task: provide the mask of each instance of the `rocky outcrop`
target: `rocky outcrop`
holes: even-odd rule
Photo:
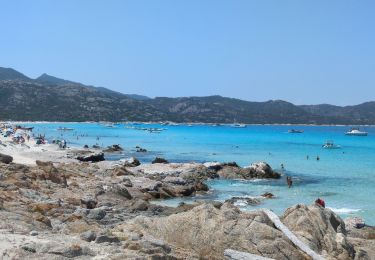
[[[252,179],[256,178],[261,179],[276,179],[281,177],[281,175],[273,170],[270,165],[264,162],[257,162],[259,163],[254,163],[247,167],[242,168],[235,165],[233,167],[229,164],[221,164],[215,166],[218,168],[217,173],[221,178],[229,179],[233,179],[237,178],[242,179]]]
[[[297,205],[287,209],[281,218],[282,222],[300,239],[314,251],[330,259],[354,259],[355,253],[353,246],[347,241],[345,225],[344,221],[332,211],[317,205],[312,205],[308,206],[304,205]]]
[[[186,249],[193,252],[199,257],[209,259],[223,259],[225,249],[232,249],[272,258],[277,259],[306,259],[306,255],[295,248],[291,242],[286,239],[280,231],[276,229],[268,219],[262,212],[246,213],[241,212],[235,207],[229,204],[224,204],[220,209],[216,208],[211,204],[202,204],[189,211],[161,218],[150,218],[140,217],[135,220],[123,225],[120,225],[118,230],[120,234],[137,231],[145,235],[150,235],[174,246]]]

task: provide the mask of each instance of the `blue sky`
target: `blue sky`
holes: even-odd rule
[[[45,72],[55,76],[97,86],[103,86],[126,93],[134,93],[152,96],[202,96],[215,94],[255,101],[263,101],[271,99],[281,99],[300,104],[331,103],[341,105],[355,104],[375,99],[375,1],[333,1],[241,0],[187,0],[183,1],[149,0],[119,1],[72,0],[56,1],[42,0],[6,1],[0,0],[0,66],[14,68],[31,77],[36,77]]]

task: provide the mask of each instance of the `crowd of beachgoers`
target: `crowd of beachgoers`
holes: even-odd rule
[[[0,123],[0,220],[0,259],[7,259],[236,259],[375,259],[375,228],[366,225],[360,218],[342,219],[331,210],[324,207],[324,202],[318,201],[309,205],[298,205],[288,208],[282,216],[277,216],[269,210],[256,210],[243,213],[236,205],[237,200],[244,200],[250,205],[260,204],[265,200],[277,199],[277,195],[269,191],[256,197],[232,198],[226,201],[199,201],[199,195],[210,193],[210,188],[205,182],[210,179],[275,179],[283,177],[264,162],[253,163],[248,167],[240,167],[235,162],[189,163],[171,163],[163,158],[156,158],[151,164],[143,164],[136,158],[129,158],[116,161],[106,161],[104,155],[122,149],[119,145],[95,149],[63,146],[62,140],[48,143],[44,136],[34,136],[33,129],[10,123]],[[164,206],[156,201],[185,196],[196,196],[197,200],[191,204],[182,203],[176,207]]]

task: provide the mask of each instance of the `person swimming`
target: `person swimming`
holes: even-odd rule
[[[319,161],[320,159],[319,155],[318,157],[317,155],[316,160]]]
[[[292,177],[288,176],[287,175],[286,179],[288,187],[291,188],[292,184],[293,184]]]

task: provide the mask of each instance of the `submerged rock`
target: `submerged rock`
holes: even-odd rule
[[[103,151],[106,152],[110,153],[113,152],[118,152],[123,151],[123,149],[120,145],[116,144],[111,145],[113,146],[109,146]]]
[[[232,198],[225,201],[226,202],[236,205],[239,205],[237,206],[244,204],[253,206],[261,204],[261,200],[257,199],[258,198],[242,197],[232,197]]]

